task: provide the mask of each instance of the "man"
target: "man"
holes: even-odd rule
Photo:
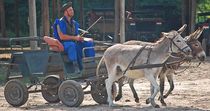
[[[69,3],[64,4],[61,9],[61,13],[63,13],[63,17],[58,20],[59,19],[56,19],[53,27],[54,29],[54,37],[60,41],[64,47],[64,53],[65,51],[68,55],[68,59],[73,62],[73,64],[77,67],[78,64],[80,70],[82,70],[83,69],[82,64],[82,60],[83,54],[82,56],[82,51],[84,47],[92,47],[94,46],[93,41],[92,39],[88,39],[80,36],[79,33],[78,28],[79,30],[79,24],[73,18],[74,14],[74,10],[71,2],[67,2]],[[93,48],[91,49],[89,49],[85,50],[85,57],[93,57],[95,56],[95,52]]]

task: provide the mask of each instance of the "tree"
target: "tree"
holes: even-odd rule
[[[15,25],[16,23],[15,28],[16,37],[17,37],[21,36],[19,34],[19,13],[18,8],[19,0],[15,0],[15,23],[16,21]]]
[[[29,29],[30,37],[36,37],[37,36],[37,32],[36,17],[36,9],[35,0],[30,0],[28,1],[29,7],[29,23],[30,31]],[[32,50],[37,49],[37,41],[31,41],[30,44]]]
[[[47,35],[49,36],[50,30],[49,26],[50,28],[49,19],[49,0],[42,0],[42,19],[43,33],[41,34],[44,34],[40,36]]]
[[[6,30],[5,19],[5,15],[4,4],[4,0],[0,0],[0,25],[1,23],[0,29],[2,30],[0,30],[2,34],[3,37],[6,37]]]

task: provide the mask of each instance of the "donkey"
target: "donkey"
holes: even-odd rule
[[[166,106],[166,104],[164,100],[164,98],[167,98],[169,94],[173,91],[174,87],[173,76],[174,71],[175,73],[174,65],[175,65],[175,68],[179,67],[182,64],[175,64],[171,66],[173,67],[168,66],[170,67],[164,67],[162,71],[161,70],[162,75],[161,73],[159,77],[160,79],[160,98],[159,98],[162,105],[165,106]],[[202,62],[205,60],[206,56],[204,49],[203,49],[201,44],[198,40],[198,39],[202,33],[204,29],[205,28],[198,29],[193,33],[186,37],[185,38],[186,43],[189,45],[192,51],[192,55],[194,57],[189,59],[191,60],[196,58]],[[165,78],[166,76],[170,85],[170,88],[167,93],[163,96],[164,88]],[[171,62],[178,61],[173,59],[170,60],[169,58],[168,61]],[[187,61],[183,61],[181,62],[185,62]]]
[[[135,62],[134,65],[147,64],[151,64],[151,63],[155,64],[164,63],[166,59],[167,60],[171,53],[175,53],[180,52],[180,51],[189,55],[191,51],[190,47],[187,45],[181,35],[176,31],[171,31],[168,33],[163,33],[163,37],[162,37],[156,42],[146,46],[134,45],[129,45],[117,44],[110,47],[105,51],[103,56],[98,65],[99,67],[103,60],[104,60],[108,73],[108,77],[105,81],[107,92],[108,97],[107,100],[109,104],[109,106],[114,106],[111,89],[112,91],[112,84],[116,81],[118,81],[121,77],[126,76],[132,79],[132,75],[137,76],[135,77],[136,79],[138,75],[138,78],[145,77],[150,81],[151,85],[151,96],[147,99],[147,103],[151,103],[153,107],[159,108],[159,105],[155,103],[154,99],[159,91],[160,90],[158,85],[156,81],[156,78],[160,72],[162,68],[162,67],[147,68],[131,70],[126,71],[125,74],[121,73],[117,73],[118,68],[122,71],[125,71],[130,63],[139,51],[141,51],[141,52],[137,57]],[[136,72],[135,75],[131,73]],[[150,55],[149,57],[146,55]],[[185,27],[187,26],[182,26]]]
[[[163,106],[164,105],[165,107],[166,103],[164,102],[164,98],[166,98],[171,92],[174,88],[173,79],[173,74],[168,72],[172,72],[175,70],[168,67],[169,68],[164,67],[161,72],[160,76],[160,98],[159,98]],[[192,50],[192,55],[194,58],[198,58],[200,61],[204,61],[206,57],[205,53],[198,39],[202,33],[203,31],[203,27],[202,29],[198,29],[193,33],[188,36],[187,36],[184,38],[185,40]],[[134,79],[130,79],[122,77],[118,82],[119,84],[119,89],[118,94],[115,99],[115,101],[117,101],[121,99],[122,95],[122,88],[124,80],[124,79],[128,79],[128,82],[131,89],[133,93],[135,100],[135,102],[139,103],[139,98],[137,94],[133,85]],[[129,45],[139,45],[152,44],[148,42],[136,41],[129,41],[124,43],[124,44]],[[165,77],[164,75],[166,75],[167,78],[170,85],[170,88],[166,95],[163,96],[164,87]],[[179,61],[180,62],[185,62],[181,60],[185,60],[183,58],[171,56],[168,60],[168,62],[175,62]],[[175,65],[179,65],[175,67],[177,67],[181,64],[173,64]]]

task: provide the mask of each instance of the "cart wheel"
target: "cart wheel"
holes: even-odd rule
[[[58,96],[58,89],[61,83],[61,82],[58,76],[57,76],[52,75],[48,76],[44,79],[43,84],[41,88],[42,91],[41,92],[43,97],[47,102],[52,103],[56,103],[60,101],[59,97]]]
[[[6,84],[4,90],[4,95],[7,102],[11,105],[15,107],[18,107],[24,104],[25,104],[28,99],[28,94],[29,96],[28,90],[26,86],[27,85],[24,85],[21,81],[16,79],[11,79],[13,80],[9,80]]]
[[[95,101],[100,104],[107,104],[107,93],[104,79],[100,79],[102,80],[95,81],[91,86],[91,95],[94,101]],[[114,85],[113,83],[112,88],[112,92],[113,100],[116,96],[117,88],[115,83]]]
[[[67,106],[72,107],[76,107],[80,105],[83,101],[84,97],[84,93],[82,88],[80,84],[73,80],[66,80],[68,81],[64,81],[60,86],[58,92],[59,97],[63,104],[65,104]]]

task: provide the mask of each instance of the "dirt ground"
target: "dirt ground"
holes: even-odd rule
[[[135,87],[140,98],[140,103],[135,103],[135,102],[130,89],[128,85],[124,85],[123,90],[123,97],[120,101],[116,102],[119,106],[111,108],[108,107],[108,105],[100,105],[95,102],[92,98],[90,94],[85,95],[85,98],[82,104],[77,108],[73,108],[67,107],[61,103],[49,104],[42,98],[41,93],[35,93],[31,94],[26,104],[18,108],[15,108],[9,105],[5,100],[3,92],[4,86],[0,87],[0,110],[7,111],[15,111],[30,110],[53,111],[59,111],[63,110],[74,111],[126,111],[138,111],[136,110],[145,111],[151,110],[154,111],[180,111],[184,110],[195,111],[203,111],[210,110],[210,57],[208,57],[205,63],[206,64],[202,64],[198,67],[195,66],[199,63],[195,61],[191,63],[191,67],[184,72],[178,74],[174,76],[175,82],[175,88],[171,95],[166,99],[167,106],[162,106],[156,109],[145,103],[146,98],[150,96],[150,86],[149,82],[145,79],[140,79],[135,81]],[[166,92],[169,87],[168,83],[166,83]],[[157,95],[156,102],[160,105],[162,104],[157,100],[158,96]]]

